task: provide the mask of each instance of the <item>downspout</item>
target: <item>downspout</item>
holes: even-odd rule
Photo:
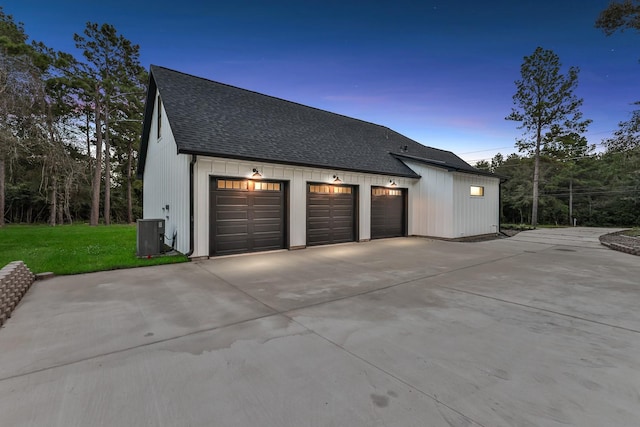
[[[193,154],[190,163],[190,170],[189,193],[189,216],[190,220],[189,239],[189,252],[185,254],[188,258],[193,254],[194,250],[194,191],[194,170],[195,164],[197,160],[197,155]]]

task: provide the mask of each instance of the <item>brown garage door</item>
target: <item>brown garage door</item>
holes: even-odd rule
[[[322,184],[308,184],[307,193],[307,245],[310,246],[354,241],[355,237],[355,188],[351,186]]]
[[[210,189],[210,229],[209,252],[212,256],[280,249],[285,248],[285,184],[281,182],[275,182],[255,181],[244,179],[211,178]]]
[[[398,237],[406,235],[406,191],[402,189],[394,189],[382,187],[372,187],[371,202],[371,239],[377,238]]]

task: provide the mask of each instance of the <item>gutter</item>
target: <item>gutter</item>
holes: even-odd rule
[[[189,197],[189,219],[190,223],[189,228],[189,252],[185,254],[188,258],[192,255],[194,251],[194,191],[194,167],[197,160],[197,155],[193,154],[190,163]]]

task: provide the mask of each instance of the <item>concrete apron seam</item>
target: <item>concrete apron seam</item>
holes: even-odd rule
[[[341,296],[328,300],[320,301],[282,310],[278,310],[259,300],[255,297],[247,293],[213,273],[209,272],[217,278],[225,283],[257,301],[266,307],[274,310],[274,314],[281,314],[286,316],[286,313],[340,301],[351,298],[367,295],[423,280],[442,276],[443,275],[496,262],[524,255],[520,253],[489,260],[437,273],[412,278],[398,282],[391,283],[391,284],[347,295]],[[397,276],[395,275],[391,273],[392,276]]]
[[[282,314],[293,322],[299,325],[311,333],[341,350],[347,354],[361,361],[371,367],[405,385],[416,391],[420,394],[432,400],[438,404],[443,406],[463,417],[474,424],[483,427],[487,427],[444,402],[437,397],[437,395],[432,395],[390,372],[380,367],[366,359],[356,354],[337,343],[315,331],[316,330],[311,329],[285,314]]]
[[[548,309],[537,307],[522,303],[520,303],[478,293],[449,286],[435,285],[436,286],[445,289],[492,300],[504,303],[518,306],[537,311],[545,312],[573,319],[609,327],[635,333],[640,333],[640,330],[629,328],[622,326],[614,325],[599,321],[585,318],[580,316],[564,313]]]
[[[244,323],[267,318],[274,315],[278,315],[281,313],[269,313],[258,316],[208,328],[201,329],[183,334],[128,347],[99,354],[50,366],[22,373],[1,378],[0,377],[0,382],[14,379],[33,374],[44,372],[50,370],[73,365],[79,363],[130,351],[168,342],[186,337],[234,326],[240,325]]]
[[[227,285],[251,299],[257,302],[268,309],[274,311],[269,315],[274,315],[281,314],[281,311],[269,305],[243,290],[232,283],[226,280],[215,273],[203,267],[199,264],[196,264],[196,266],[206,273],[214,277],[218,280]]]

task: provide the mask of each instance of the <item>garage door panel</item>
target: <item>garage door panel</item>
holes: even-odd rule
[[[336,197],[333,201],[333,206],[336,207],[343,207],[346,209],[353,209],[353,200],[351,197],[347,198],[340,197]]]
[[[233,236],[222,236],[218,238],[217,246],[219,251],[228,254],[239,253],[243,253],[248,251],[248,246],[246,243],[246,241],[238,239]]]
[[[346,218],[351,220],[353,217],[353,209],[347,209],[343,207],[338,207],[340,208],[334,208],[332,211],[332,217],[335,218]]]
[[[219,236],[231,235],[246,234],[248,231],[248,226],[246,222],[242,223],[236,222],[234,223],[218,223],[216,226],[216,234]]]
[[[248,212],[246,208],[241,210],[230,210],[220,211],[216,212],[216,220],[220,221],[239,220],[248,220]]]
[[[256,237],[254,241],[253,247],[254,247],[256,251],[271,250],[281,249],[280,245],[276,243],[273,237],[266,237],[264,238]]]
[[[327,195],[313,195],[315,196],[311,196],[308,200],[308,205],[315,206],[325,206],[328,208],[331,204],[331,200],[330,200],[325,196]]]
[[[256,222],[254,225],[253,230],[256,234],[261,233],[265,233],[280,234],[282,231],[282,226],[278,223],[267,223]]]
[[[270,196],[258,194],[253,199],[253,206],[257,207],[262,206],[276,206],[280,204],[281,198],[280,194],[276,195],[268,195]]]
[[[312,206],[308,210],[308,217],[310,221],[314,221],[323,220],[329,217],[331,212],[330,209],[318,209]]]
[[[282,210],[278,209],[268,210],[259,210],[255,209],[254,212],[253,218],[256,220],[274,220],[279,221],[282,217]]]
[[[248,199],[246,196],[242,195],[237,196],[233,195],[216,195],[216,206],[248,206]]]
[[[349,218],[348,220],[334,220],[331,225],[331,228],[336,231],[339,231],[346,230],[350,232],[353,230],[352,222]]]
[[[318,222],[308,223],[307,232],[307,234],[311,233],[315,233],[316,235],[320,233],[327,233],[330,229],[330,225],[328,221],[324,221],[326,222]]]

